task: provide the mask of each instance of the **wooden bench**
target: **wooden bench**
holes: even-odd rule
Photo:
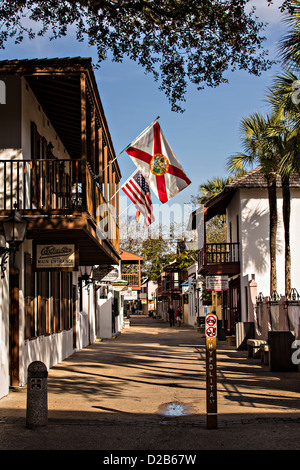
[[[261,356],[261,351],[260,346],[268,343],[267,342],[266,340],[253,339],[248,339],[247,341],[248,357],[256,358],[260,358]]]

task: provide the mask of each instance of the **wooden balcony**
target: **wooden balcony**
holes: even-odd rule
[[[200,274],[217,275],[230,275],[239,274],[240,272],[239,247],[239,243],[207,243],[204,248],[199,251],[199,270]]]
[[[167,277],[162,277],[158,282],[158,296],[170,295],[175,294],[180,294],[182,293],[182,289],[181,285],[186,279],[185,277],[181,279],[177,280],[171,279]]]
[[[27,217],[29,222],[27,238],[51,243],[68,240],[77,242],[79,250],[79,264],[86,265],[94,265],[104,263],[119,263],[119,230],[114,211],[114,202],[111,209],[108,205],[102,193],[102,188],[94,179],[85,160],[33,159],[31,160],[0,160],[0,179],[2,183],[0,189],[0,217],[8,215],[17,202],[17,208],[23,216]]]
[[[131,273],[126,274],[122,273],[122,279],[126,281],[128,281],[128,286],[132,288],[134,290],[140,290],[141,288],[141,282],[140,275],[137,273]]]
[[[133,253],[123,250],[120,251],[122,271],[121,275],[122,279],[128,281],[128,285],[134,290],[141,290],[141,265],[143,262],[143,258]],[[135,272],[125,272],[130,270],[131,271],[137,271]],[[128,268],[129,265],[129,270]]]

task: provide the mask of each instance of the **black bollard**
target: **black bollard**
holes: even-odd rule
[[[48,409],[47,386],[47,379],[48,373],[45,364],[39,361],[35,361],[30,364],[28,368],[27,393],[26,427],[30,429],[41,426],[47,426],[48,422]]]

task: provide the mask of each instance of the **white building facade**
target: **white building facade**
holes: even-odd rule
[[[81,280],[79,266],[119,265],[118,239],[99,236],[97,210],[99,205],[105,206],[110,194],[115,194],[120,175],[118,166],[112,165],[102,179],[95,180],[94,176],[115,156],[93,73],[90,59],[51,59],[27,61],[0,61],[0,78],[5,85],[5,102],[0,104],[0,225],[15,208],[28,223],[26,237],[14,258],[11,253],[6,263],[2,251],[3,276],[0,280],[0,398],[8,394],[10,386],[26,385],[28,365],[34,361],[42,361],[49,369],[78,350],[94,342],[101,333],[101,303],[99,299],[100,292],[98,283]],[[120,315],[115,321],[115,330],[122,329],[122,320]],[[4,236],[0,233],[2,248],[6,246]],[[118,201],[114,201],[116,212]],[[111,217],[109,223],[116,223]],[[102,331],[107,327],[102,325]]]
[[[235,323],[249,321],[250,316],[249,305],[250,297],[253,298],[253,290],[250,295],[250,284],[257,283],[257,294],[262,293],[264,297],[270,296],[270,261],[269,238],[269,206],[266,180],[259,167],[246,175],[229,184],[220,194],[206,203],[204,210],[206,222],[216,215],[221,214],[226,214],[227,233],[227,243],[205,244],[199,255],[199,272],[205,276],[225,276],[229,283],[229,290],[222,293],[222,313],[223,327],[227,333],[235,334]],[[297,265],[300,253],[300,247],[298,242],[300,223],[298,215],[300,208],[300,178],[295,176],[291,178],[290,190],[291,196],[290,233],[291,259],[291,285],[300,293],[300,271]],[[283,296],[290,293],[285,293],[285,265],[284,232],[282,213],[282,193],[281,182],[278,177],[277,190],[277,207],[278,213],[276,265],[277,269],[277,294]]]

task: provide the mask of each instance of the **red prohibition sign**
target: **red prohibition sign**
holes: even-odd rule
[[[215,337],[216,335],[216,328],[212,327],[208,327],[206,330],[206,336],[211,337]]]
[[[216,316],[212,315],[208,315],[210,316],[207,316],[206,320],[206,324],[209,326],[214,326],[216,323]]]

